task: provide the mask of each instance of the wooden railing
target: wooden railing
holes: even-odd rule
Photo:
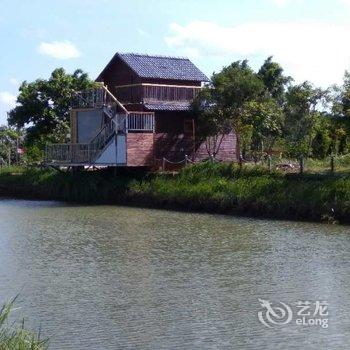
[[[96,108],[102,108],[107,106],[111,108],[117,106],[124,112],[128,112],[122,104],[105,86],[101,85],[101,87],[96,88],[78,92],[74,94],[71,100],[71,106],[73,109]]]
[[[154,130],[155,125],[154,118],[154,113],[152,112],[130,112],[127,119],[127,128],[128,132],[153,132]]]
[[[45,163],[51,163],[74,164],[90,163],[94,160],[98,151],[97,145],[90,143],[85,144],[55,144],[46,146],[45,155]]]
[[[181,102],[189,102],[193,100],[198,94],[201,88],[202,87],[196,86],[185,86],[173,85],[153,84],[144,83],[140,84],[136,84],[119,86],[116,87],[116,95],[117,99],[124,103],[138,103],[157,102],[161,101],[174,102],[176,101]]]
[[[89,143],[79,144],[55,144],[47,146],[45,152],[45,163],[70,164],[93,164],[103,151],[113,135],[116,133],[141,132],[154,132],[154,112],[128,112],[122,104],[103,86],[100,88],[77,93],[72,102],[73,108],[87,108],[102,109],[104,113],[108,118],[107,122],[103,126],[96,135]],[[123,112],[117,114],[118,105]]]

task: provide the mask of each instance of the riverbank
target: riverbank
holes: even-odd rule
[[[22,171],[3,171],[0,175],[0,196],[5,197],[62,201],[91,204],[117,204],[156,208],[241,215],[267,218],[350,223],[350,174],[344,174],[286,174],[275,172],[269,173],[266,169],[247,167],[240,168],[234,165],[204,163],[184,168],[179,174],[151,174],[121,171],[116,175],[111,170],[75,173],[66,173],[49,170],[30,169]]]

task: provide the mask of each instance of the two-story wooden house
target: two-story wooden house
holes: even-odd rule
[[[102,83],[100,88],[78,93],[72,102],[71,117],[71,144],[49,145],[46,151],[46,164],[81,166],[85,165],[151,167],[159,165],[163,159],[176,162],[186,159],[198,161],[209,157],[205,141],[196,136],[196,123],[190,111],[191,102],[208,78],[188,59],[184,58],[116,53],[95,81]],[[237,161],[236,140],[235,135],[231,133],[222,138],[219,151],[216,156],[220,161]]]

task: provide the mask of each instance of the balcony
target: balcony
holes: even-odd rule
[[[116,98],[122,103],[148,103],[165,101],[168,102],[191,102],[198,94],[201,88],[202,87],[196,86],[187,86],[169,85],[153,84],[143,83],[141,84],[137,84],[117,86],[116,89]]]

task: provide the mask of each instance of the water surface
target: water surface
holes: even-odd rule
[[[20,293],[21,309],[15,312],[19,317],[26,315],[28,325],[35,328],[41,327],[45,336],[50,337],[50,349],[103,349],[348,349],[350,342],[350,244],[349,227],[253,219],[107,206],[92,207],[72,206],[59,203],[10,200],[0,200],[0,302]],[[301,300],[326,300],[329,304],[329,328],[299,326],[291,323],[269,329],[259,322],[257,314],[261,308],[257,298],[279,302],[290,303]]]

